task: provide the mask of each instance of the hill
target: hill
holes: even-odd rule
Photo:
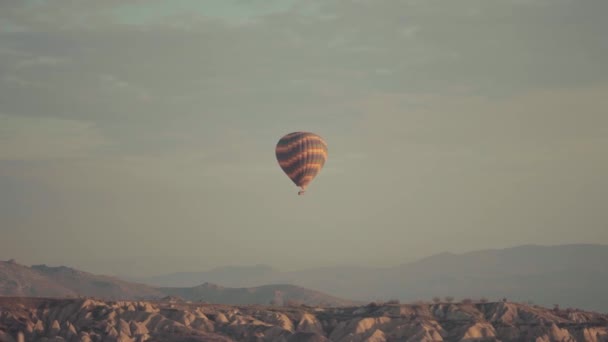
[[[0,295],[5,296],[59,297],[93,296],[108,299],[140,299],[157,298],[163,296],[162,292],[148,285],[127,282],[114,277],[92,274],[64,266],[52,267],[45,265],[34,265],[30,267],[16,263],[13,259],[5,262],[0,260]]]
[[[164,293],[188,300],[235,305],[264,304],[275,303],[279,305],[290,303],[298,303],[308,305],[339,306],[344,306],[357,304],[354,301],[346,300],[335,297],[316,291],[288,284],[266,285],[257,287],[241,288],[228,288],[209,283],[205,283],[199,286],[184,288],[176,287],[158,288]]]
[[[201,300],[210,303],[247,304],[268,304],[273,299],[277,302],[296,301],[300,303],[311,305],[327,305],[331,306],[354,305],[355,302],[328,295],[323,293],[292,285],[269,285],[251,288],[230,288],[207,283],[202,285],[185,288],[171,287],[162,288],[138,283],[129,282],[110,276],[92,274],[64,266],[52,267],[45,265],[35,265],[30,267],[18,264],[13,260],[8,261],[0,261],[0,296],[49,297],[58,298],[87,296],[110,300],[124,300],[157,299],[169,296],[177,296],[184,300]]]
[[[334,308],[251,306],[236,306],[158,301],[129,301],[109,302],[87,299],[0,298],[0,341],[12,341],[21,333],[24,340],[83,341],[248,341],[288,342],[305,341],[476,341],[587,341],[592,342],[608,340],[608,315],[578,310],[556,310],[535,306],[509,302],[479,303],[445,303],[409,305],[387,304]]]
[[[249,287],[267,284],[288,283],[329,293],[337,293],[348,298],[366,301],[396,298],[405,301],[431,298],[435,296],[448,296],[477,298],[484,297],[498,299],[505,297],[518,301],[532,301],[547,306],[557,304],[593,310],[608,311],[608,298],[605,294],[604,284],[608,283],[608,268],[605,261],[608,257],[608,245],[574,244],[572,245],[550,246],[527,245],[504,249],[484,250],[460,254],[444,253],[392,267],[380,268],[358,267],[330,267],[284,272],[260,264],[252,267],[223,268],[205,272],[169,275],[137,279],[141,282],[158,285],[171,283],[191,286],[192,282],[214,282],[233,287]]]

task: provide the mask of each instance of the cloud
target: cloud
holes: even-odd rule
[[[297,127],[339,136],[344,131],[367,125],[370,141],[433,143],[441,142],[453,149],[476,140],[507,141],[510,137],[489,120],[498,116],[510,130],[531,140],[536,129],[548,134],[543,124],[546,117],[515,106],[511,99],[518,98],[528,106],[547,106],[525,97],[536,89],[563,89],[564,100],[580,86],[585,90],[608,81],[604,60],[608,57],[608,46],[602,38],[606,22],[598,13],[607,6],[605,1],[507,1],[499,3],[470,0],[447,4],[441,1],[329,1],[270,6],[261,12],[243,3],[230,3],[226,12],[245,5],[257,19],[236,27],[220,17],[210,19],[195,2],[182,2],[166,14],[133,26],[120,16],[153,13],[161,2],[65,1],[30,4],[18,1],[4,2],[1,17],[30,30],[0,32],[0,99],[5,113],[24,118],[92,123],[98,133],[115,144],[105,150],[122,156],[146,156],[198,149],[212,152],[207,161],[222,164],[228,159],[251,158],[248,153],[234,153],[243,147],[230,147],[228,130],[250,131],[246,136],[260,155],[274,144],[273,138]],[[338,155],[366,149],[367,143],[355,138],[333,138],[333,145]],[[516,128],[523,117],[507,113],[526,111],[532,128]],[[186,27],[171,27],[166,24],[181,16],[189,16]],[[467,121],[486,128],[484,132],[472,132]],[[572,121],[564,113],[559,120]],[[582,113],[592,122],[598,119]],[[389,122],[385,128],[377,122]],[[595,97],[588,102],[602,101]],[[429,141],[438,132],[440,137]]]
[[[404,158],[411,158],[411,162],[424,169],[441,165],[446,169],[478,167],[499,172],[506,170],[551,166],[568,167],[572,165],[592,164],[599,168],[605,167],[606,160],[602,151],[608,148],[608,119],[604,108],[608,107],[608,86],[595,86],[582,88],[544,90],[539,89],[498,100],[481,96],[451,95],[440,95],[378,94],[362,99],[354,105],[366,114],[359,123],[356,130],[364,143],[359,145],[374,161],[388,165],[401,165]]]
[[[235,28],[220,20],[210,20],[192,9],[192,4],[172,8],[172,15],[187,15],[193,19],[188,28],[169,28],[166,20],[151,21],[139,28],[110,22],[105,26],[90,30],[8,35],[9,41],[18,37],[23,44],[30,39],[30,48],[43,37],[49,44],[38,44],[57,54],[70,54],[74,63],[66,72],[83,74],[92,69],[97,73],[111,73],[155,90],[154,97],[182,94],[211,101],[235,86],[263,96],[283,90],[284,84],[306,77],[318,90],[328,86],[344,88],[349,94],[378,89],[393,91],[445,91],[456,85],[466,84],[472,91],[495,94],[529,87],[604,81],[608,79],[601,62],[608,53],[608,46],[603,40],[604,20],[597,15],[606,5],[602,1],[585,0],[575,5],[568,2],[526,2],[510,1],[491,3],[469,0],[451,4],[436,1],[326,2],[316,12],[307,14],[294,10],[261,15],[256,22]],[[98,9],[120,8],[115,1],[100,6],[87,1],[74,7],[45,4],[58,10],[78,13],[97,13]],[[133,2],[128,5],[143,14],[148,8],[143,3]],[[558,18],[578,23],[576,28],[565,24]],[[470,15],[471,8],[484,15]],[[47,17],[60,18],[40,9]],[[86,84],[67,84],[75,88]],[[313,93],[319,99],[323,94]]]
[[[120,27],[157,25],[161,23],[167,27],[186,28],[191,24],[197,23],[200,18],[224,20],[228,23],[246,23],[253,17],[284,11],[288,9],[293,5],[293,1],[287,0],[280,1],[248,2],[233,0],[177,0],[169,4],[159,0],[99,1],[84,0],[80,1],[67,0],[49,1],[17,1],[9,0],[2,3],[0,18],[0,23],[4,22],[5,27],[10,27],[14,31],[60,31],[109,29],[113,27]],[[189,16],[193,21],[188,20],[179,22],[179,16],[186,20],[188,13],[197,15]]]
[[[49,56],[37,56],[33,58],[21,60],[15,64],[15,68],[18,69],[41,66],[48,66],[50,67],[59,65],[68,62],[68,60],[60,58]]]
[[[108,140],[90,123],[76,120],[54,119],[35,119],[18,117],[0,114],[0,161],[15,160],[22,161],[68,159],[75,158],[85,158],[97,149],[109,144]]]

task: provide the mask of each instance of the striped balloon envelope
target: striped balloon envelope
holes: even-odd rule
[[[328,155],[326,142],[319,136],[313,133],[307,132],[293,132],[282,137],[278,142],[275,149],[276,157],[281,168],[285,173],[301,190],[297,195],[302,195],[308,186],[324,166]]]

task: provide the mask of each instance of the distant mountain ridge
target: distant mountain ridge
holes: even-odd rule
[[[329,306],[353,305],[357,302],[339,298],[321,292],[287,284],[275,285],[268,285],[251,288],[231,288],[209,283],[187,288],[169,287],[163,288],[122,280],[115,277],[94,274],[63,266],[52,267],[45,265],[34,265],[30,267],[19,264],[14,260],[0,261],[0,296],[25,297],[51,297],[55,298],[78,297],[94,297],[106,300],[146,300],[159,299],[169,296],[179,296],[182,300],[193,301],[203,301],[208,303],[245,304],[269,304],[272,299],[279,305],[290,301],[310,305],[318,305],[323,304]]]
[[[433,297],[479,298],[484,297],[494,301],[506,297],[510,300],[525,302],[529,301],[546,306],[556,305],[608,312],[608,298],[604,285],[608,283],[608,245],[577,244],[575,245],[549,246],[528,245],[503,249],[484,250],[460,254],[444,253],[392,267],[379,268],[350,266],[329,267],[287,272],[277,270],[265,265],[227,267],[205,272],[176,273],[168,276],[156,277],[155,281],[182,283],[193,281],[195,285],[177,286],[161,286],[144,283],[150,280],[125,281],[115,277],[96,275],[63,266],[53,267],[44,265],[24,266],[12,261],[0,262],[0,295],[9,296],[62,297],[91,296],[107,299],[151,299],[174,295],[186,300],[199,300],[215,303],[240,298],[241,303],[269,304],[277,291],[292,299],[308,304],[328,303],[337,305],[394,299],[405,301],[429,300]],[[339,294],[342,300],[327,294]]]
[[[287,283],[328,293],[335,293],[345,297],[363,301],[384,300],[395,298],[405,301],[428,300],[435,296],[448,296],[477,298],[484,297],[498,299],[505,297],[520,301],[529,301],[548,306],[555,304],[608,312],[608,297],[604,288],[608,281],[608,246],[595,244],[570,244],[557,246],[525,245],[501,249],[488,249],[458,254],[446,252],[392,267],[377,268],[369,267],[328,267],[296,271],[280,271],[266,265],[255,265],[250,267],[220,268],[204,272],[189,272],[186,277],[177,274],[136,279],[140,282],[162,286],[187,286],[195,283],[212,282],[234,287],[249,287],[270,284]]]
[[[146,277],[136,277],[120,276],[120,278],[130,281],[139,282],[161,287],[190,287],[209,282],[209,279],[213,279],[212,283],[225,284],[239,284],[236,286],[247,286],[248,278],[253,283],[260,285],[257,281],[261,277],[265,277],[277,275],[281,272],[268,265],[258,264],[249,266],[227,266],[215,268],[213,270],[204,272],[177,272],[165,275]]]

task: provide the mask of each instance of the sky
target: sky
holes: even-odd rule
[[[0,2],[0,259],[28,264],[66,265],[95,273],[142,276],[185,271],[200,271],[222,266],[264,264],[286,270],[338,265],[391,266],[441,252],[460,252],[525,244],[608,243],[608,38],[608,0],[352,0],[184,0],[176,1],[138,0],[9,0]],[[320,134],[328,144],[328,160],[303,197],[279,167],[273,150],[280,137],[296,130]]]

